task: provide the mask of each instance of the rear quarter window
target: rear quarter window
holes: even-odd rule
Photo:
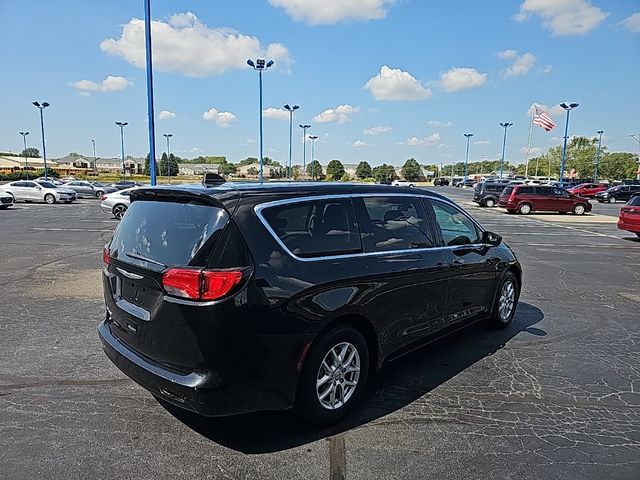
[[[353,207],[350,198],[340,198],[338,199],[329,199],[313,200],[270,207],[261,210],[261,214],[272,231],[291,253],[297,256],[305,258],[345,254],[361,251],[361,244]]]
[[[228,221],[228,214],[223,209],[194,202],[182,203],[138,200],[132,203],[115,231],[110,244],[111,255],[120,261],[156,270],[164,268],[159,263],[168,266],[204,266],[204,258],[197,263],[191,263],[204,245],[211,249]],[[147,261],[131,257],[126,254],[144,257],[152,261]]]
[[[640,206],[640,195],[636,195],[632,197],[631,198],[628,202],[628,205],[633,206]]]
[[[514,187],[513,186],[509,186],[505,188],[502,191],[502,195],[508,195],[512,193],[514,189]]]

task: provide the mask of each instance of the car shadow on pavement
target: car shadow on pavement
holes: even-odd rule
[[[291,412],[261,412],[225,417],[208,418],[183,410],[161,401],[161,405],[177,419],[206,438],[228,448],[248,454],[271,453],[296,447],[339,434],[385,416],[410,404],[482,359],[495,353],[504,347],[506,343],[521,332],[525,332],[534,337],[546,336],[546,331],[533,327],[544,318],[543,312],[535,306],[520,301],[512,324],[505,330],[491,330],[483,322],[471,326],[444,339],[430,344],[385,365],[372,380],[361,405],[339,424],[328,428],[314,428],[301,421]]]

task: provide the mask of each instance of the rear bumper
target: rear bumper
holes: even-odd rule
[[[623,230],[632,232],[636,233],[640,233],[640,223],[629,223],[619,219],[617,223],[617,228]]]
[[[195,371],[188,373],[179,373],[149,359],[134,351],[113,335],[106,321],[102,321],[97,328],[104,352],[114,364],[130,378],[153,394],[179,407],[207,416],[223,416],[263,410],[284,410],[292,407],[297,381],[282,391],[277,391],[278,387],[254,378],[250,381],[240,378],[235,379],[230,385],[228,382],[223,385],[220,379],[226,376],[223,372],[208,370]]]

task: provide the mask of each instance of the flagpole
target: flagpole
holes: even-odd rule
[[[528,144],[526,156],[525,178],[529,178],[528,177],[529,157],[530,155],[532,135],[532,131],[533,123],[535,112],[535,101],[532,105],[531,112],[531,117],[529,133],[528,140]]]

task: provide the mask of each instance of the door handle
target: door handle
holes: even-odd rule
[[[455,270],[459,270],[462,266],[465,263],[461,260],[456,258],[452,262],[452,268]]]

